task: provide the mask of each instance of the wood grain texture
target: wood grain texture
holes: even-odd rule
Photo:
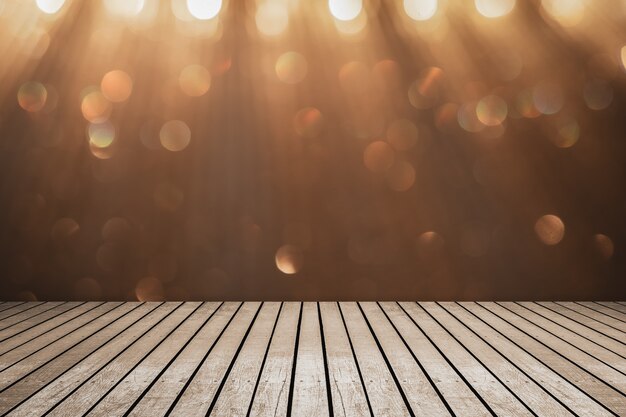
[[[0,416],[50,415],[131,416],[369,416],[606,415],[626,415],[626,374],[625,303],[608,302],[444,302],[440,303],[390,302],[188,302],[146,303],[124,302],[0,302]]]

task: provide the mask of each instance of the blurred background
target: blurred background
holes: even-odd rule
[[[144,300],[213,299],[279,300],[460,299],[626,299],[626,0],[316,0],[0,0],[0,298],[29,300],[104,299]]]

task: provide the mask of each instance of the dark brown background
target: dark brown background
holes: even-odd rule
[[[74,2],[50,28],[50,46],[39,60],[21,56],[7,30],[0,36],[10,61],[4,59],[0,121],[0,299],[136,299],[135,286],[148,276],[158,283],[150,298],[187,299],[626,299],[624,251],[626,243],[626,73],[619,61],[619,46],[625,44],[623,16],[594,10],[574,35],[543,17],[538,3],[520,1],[510,16],[488,23],[462,5],[447,8],[448,34],[408,32],[399,28],[398,11],[389,1],[372,8],[366,34],[353,40],[339,36],[330,17],[311,6],[291,16],[289,35],[276,40],[263,39],[254,30],[253,5],[231,1],[222,12],[223,36],[217,41],[179,34],[170,10],[163,6],[153,27],[136,31],[110,20],[95,2]],[[90,153],[80,106],[80,91],[87,85],[98,85],[104,72],[121,68],[134,78],[133,94],[127,102],[115,107],[111,120],[118,132],[114,157],[101,161]],[[383,176],[368,171],[362,160],[367,143],[385,138],[385,128],[395,118],[407,118],[419,126],[419,143],[399,156],[414,166],[417,179],[408,191],[390,190]],[[566,150],[553,145],[555,115],[528,119],[514,114],[516,94],[546,80],[561,86],[565,99],[564,110],[580,124],[580,140]],[[499,138],[465,132],[441,107],[470,100],[476,87],[481,95],[496,93],[510,103],[505,132]],[[57,108],[48,114],[30,114],[19,107],[15,97],[20,86],[31,79],[55,86],[59,97]],[[180,153],[145,147],[140,135],[157,136],[160,124],[169,119],[185,120],[192,132],[190,145]],[[407,90],[423,70],[435,66],[444,70],[435,105],[418,110],[409,103]],[[178,71],[194,62],[212,70],[210,91],[200,98],[187,98],[174,87]],[[298,51],[309,61],[306,79],[295,85],[282,84],[271,71],[278,56],[288,50]],[[306,105],[320,109],[325,121],[317,137],[302,137],[293,130],[292,116]],[[566,227],[563,240],[555,246],[544,245],[535,234],[534,223],[544,214],[557,214]],[[591,111],[583,99],[584,85],[595,78],[609,84],[614,96],[608,109]],[[285,275],[276,268],[275,253],[285,243],[302,249],[302,267],[296,275]],[[515,50],[524,66],[512,81],[501,77],[507,63],[497,57]],[[337,73],[349,61],[360,61],[370,72],[343,83]],[[599,232],[608,236],[615,247],[611,257],[604,256],[592,237]],[[605,18],[611,21],[602,50],[585,35],[599,32]],[[420,234],[434,230],[440,237],[437,245],[420,244]],[[394,60],[392,71],[381,74],[372,69],[383,60]],[[61,218],[71,218],[79,227],[64,228]]]

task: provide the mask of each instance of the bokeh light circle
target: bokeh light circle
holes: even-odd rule
[[[290,51],[283,54],[277,59],[275,67],[276,74],[279,80],[288,84],[296,84],[303,80],[306,76],[308,69],[308,65],[305,57],[297,52]]]
[[[194,64],[186,67],[182,70],[179,76],[179,84],[183,92],[188,96],[197,97],[201,96],[207,93],[211,85],[211,76],[209,71],[203,66]]]
[[[537,236],[541,242],[547,245],[556,245],[563,239],[565,231],[565,225],[559,217],[551,214],[541,216],[536,222],[534,228]]]
[[[418,21],[422,21],[427,20],[431,18],[436,14],[438,7],[438,0],[404,0],[403,3],[405,13],[412,19]]]
[[[328,3],[329,9],[333,17],[339,20],[343,21],[347,21],[356,19],[362,11],[363,5],[362,0],[329,0]]]
[[[103,95],[111,102],[122,102],[127,100],[132,93],[133,83],[131,77],[125,72],[121,70],[113,70],[106,73],[101,80],[101,90]]]
[[[180,120],[172,120],[165,123],[161,128],[159,135],[161,144],[165,149],[176,152],[184,150],[189,145],[191,137],[191,132],[186,123]]]
[[[48,94],[44,85],[38,82],[28,82],[23,84],[22,84],[18,91],[17,97],[18,103],[23,109],[29,112],[36,112],[43,109],[46,103]]]
[[[285,274],[295,274],[300,271],[303,265],[303,254],[301,249],[294,245],[287,244],[280,247],[277,251],[275,257],[275,262],[278,269]]]

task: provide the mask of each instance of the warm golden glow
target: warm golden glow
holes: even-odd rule
[[[222,0],[186,0],[188,10],[191,15],[197,19],[202,20],[208,20],[213,18],[217,16],[221,10],[222,4]]]
[[[296,52],[291,51],[283,54],[277,59],[275,67],[276,74],[279,80],[288,84],[294,84],[298,83],[304,79],[308,70],[308,65],[304,56]]]
[[[19,105],[25,110],[29,112],[36,112],[42,110],[46,104],[47,96],[47,90],[43,84],[36,82],[27,82],[20,87],[18,91],[17,98]]]
[[[357,18],[357,16],[361,13],[363,6],[362,0],[328,0],[329,9],[333,17],[339,20],[346,21],[352,20]]]
[[[565,226],[561,219],[555,215],[549,214],[540,217],[535,224],[535,232],[540,241],[547,245],[556,245],[563,239],[565,232]]]
[[[131,77],[125,72],[121,70],[113,70],[104,75],[101,82],[101,90],[103,95],[112,102],[122,102],[127,100],[131,94],[133,85]]]
[[[179,77],[179,83],[182,90],[187,96],[198,97],[207,93],[211,85],[211,77],[209,71],[201,65],[189,65],[182,70]]]
[[[45,13],[50,14],[54,14],[58,12],[63,6],[66,0],[36,0],[36,3],[39,9]]]
[[[438,0],[403,0],[404,9],[407,15],[412,19],[419,21],[427,20],[433,17],[437,11],[438,5]]]
[[[162,127],[159,134],[161,143],[164,148],[171,151],[181,151],[188,146],[191,138],[191,131],[185,122],[178,120],[173,120],[165,123]]]
[[[136,285],[135,292],[138,301],[159,301],[163,300],[165,295],[161,282],[157,278],[153,277],[147,277],[140,280]]]
[[[601,234],[595,234],[593,237],[593,243],[596,249],[600,255],[603,259],[608,260],[613,256],[614,250],[614,245],[612,240],[607,235]]]
[[[111,102],[97,89],[92,89],[84,95],[81,104],[81,110],[85,119],[93,123],[101,123],[107,120],[111,114],[112,110]]]
[[[289,21],[289,16],[286,2],[282,0],[265,0],[258,6],[255,17],[256,26],[261,33],[267,36],[276,36],[282,34],[287,29]]]
[[[516,0],[475,0],[475,5],[478,12],[482,15],[489,18],[495,18],[500,17],[506,15],[512,11],[516,4]]]
[[[567,27],[576,25],[583,19],[585,11],[585,6],[582,0],[542,0],[541,4],[544,10],[554,19],[562,25]]]
[[[286,274],[295,274],[300,271],[303,265],[303,253],[297,246],[287,244],[280,247],[277,251],[275,256],[275,260],[277,268],[282,272]]]
[[[476,113],[478,120],[487,126],[496,126],[502,124],[506,118],[508,111],[507,103],[499,97],[494,95],[489,95],[479,101],[476,107]]]
[[[130,17],[138,15],[143,9],[145,4],[145,0],[104,0],[104,4],[106,8],[111,14],[126,17]]]

